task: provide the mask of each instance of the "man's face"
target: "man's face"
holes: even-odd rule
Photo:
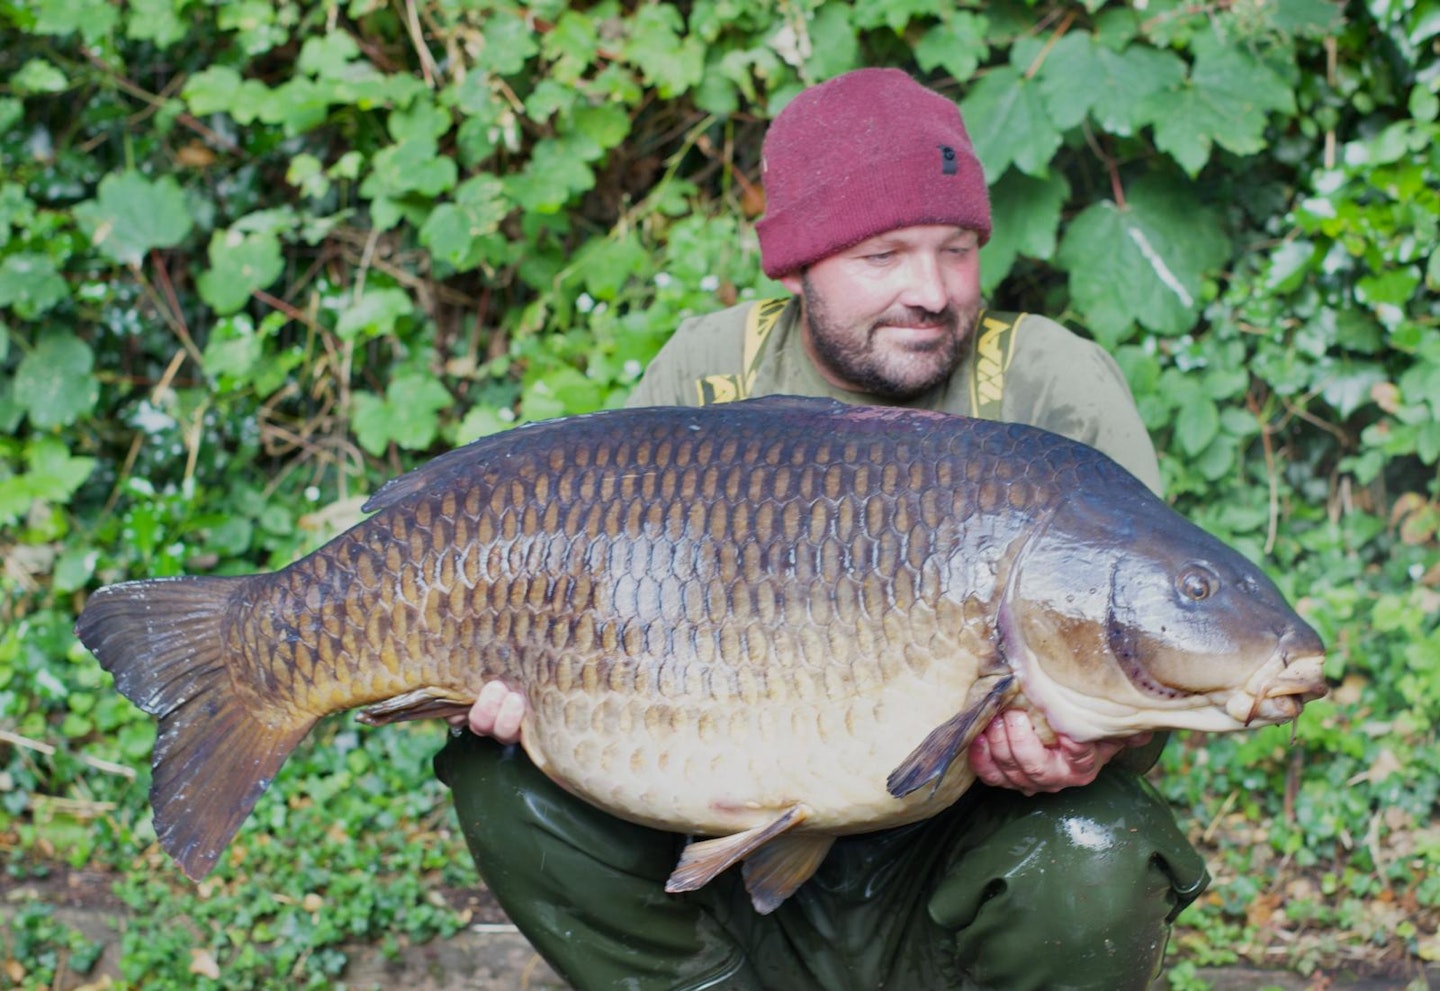
[[[978,234],[953,226],[933,225],[904,228],[882,234],[811,265],[807,270],[780,278],[785,287],[803,298],[802,332],[808,353],[826,380],[839,387],[895,400],[911,399],[945,380],[958,363],[980,308]]]

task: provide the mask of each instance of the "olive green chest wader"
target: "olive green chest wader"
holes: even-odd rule
[[[1092,785],[1034,797],[976,784],[956,805],[928,820],[895,829],[839,839],[815,875],[771,916],[756,915],[737,871],[729,871],[697,892],[669,896],[663,889],[686,838],[621,821],[574,798],[542,775],[518,749],[460,732],[436,758],[437,773],[452,789],[459,821],[480,873],[508,915],[558,973],[580,991],[1146,991],[1159,971],[1172,920],[1209,882],[1203,862],[1178,829],[1169,808],[1135,771],[1112,763]],[[748,312],[740,373],[708,374],[695,380],[699,406],[746,399],[785,301],[766,299]],[[972,415],[998,419],[1009,358],[1023,321],[982,320],[969,388]]]

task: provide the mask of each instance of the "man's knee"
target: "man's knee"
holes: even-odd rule
[[[1013,815],[1000,814],[978,841],[960,851],[930,900],[930,915],[942,928],[955,932],[960,964],[980,986],[1013,988],[1090,987],[1113,990],[1146,988],[1159,967],[1173,917],[1202,891],[1208,879],[1202,860],[1184,837],[1163,801],[1132,773],[1108,771],[1092,786],[1014,802]]]

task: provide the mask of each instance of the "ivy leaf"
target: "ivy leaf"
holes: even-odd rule
[[[238,71],[231,67],[222,65],[212,65],[189,77],[182,88],[181,94],[192,114],[202,117],[219,112],[229,112],[236,102],[244,81]]]
[[[326,34],[308,37],[303,44],[296,63],[298,69],[311,76],[331,78],[344,78],[352,61],[360,55],[359,47],[352,36],[343,30],[335,30]]]
[[[837,4],[822,4],[808,25],[809,51],[801,52],[806,70],[812,79],[830,79],[859,65],[860,54],[855,29],[851,25],[844,6]],[[781,50],[781,37],[778,33],[770,39],[770,46],[778,51],[783,59],[787,53]],[[778,104],[772,101],[771,110],[778,110]],[[793,45],[795,39],[792,35],[788,40]]]
[[[410,371],[396,376],[388,385],[383,399],[370,393],[360,393],[355,396],[352,424],[357,440],[364,449],[373,455],[382,455],[392,441],[403,449],[422,450],[433,444],[439,429],[439,412],[453,404],[454,399],[441,383],[432,376],[421,372]]]
[[[1069,181],[1058,171],[1043,179],[1032,178],[1016,171],[1008,171],[990,190],[994,231],[982,254],[982,291],[988,295],[1010,271],[1016,256],[1023,255],[1043,260],[1049,260],[1054,252],[1062,208],[1070,192]]]
[[[12,398],[15,403],[26,410],[33,425],[40,428],[67,426],[91,412],[98,399],[98,386],[92,374],[94,358],[88,345],[69,332],[51,332],[42,336],[34,349],[23,357],[15,373]]]
[[[261,120],[282,125],[287,136],[299,135],[322,125],[327,118],[331,104],[340,100],[332,83],[319,83],[309,78],[298,76],[272,89],[262,88],[256,109]]]
[[[36,15],[33,27],[34,33],[63,36],[78,32],[87,44],[94,45],[112,31],[119,17],[119,8],[106,0],[48,0],[33,7]]]
[[[574,125],[576,132],[588,138],[601,152],[618,146],[630,132],[631,118],[624,108],[614,104],[607,103],[596,106],[579,107],[573,114]]]
[[[591,240],[575,258],[574,270],[582,275],[586,291],[594,298],[600,300],[613,300],[628,281],[647,268],[648,252],[633,232],[617,237]]]
[[[493,234],[510,209],[502,183],[494,176],[482,174],[467,180],[457,188],[455,202],[437,205],[419,231],[420,242],[436,257],[448,263],[457,271],[464,271],[474,267],[483,255],[481,239]]]
[[[1278,0],[1277,4],[1265,4],[1265,10],[1270,14],[1272,22],[1276,28],[1288,35],[1315,37],[1322,37],[1337,30],[1344,16],[1344,4],[1335,0]],[[1430,7],[1430,16],[1433,20],[1436,16],[1435,8]]]
[[[1203,274],[1223,264],[1230,249],[1216,214],[1200,202],[1188,185],[1152,176],[1133,185],[1124,209],[1107,200],[1087,208],[1069,224],[1057,254],[1058,263],[1068,271],[1072,300],[1099,341],[1110,348],[1130,336],[1137,322],[1161,334],[1181,334],[1192,326],[1199,309]]]
[[[256,334],[252,322],[242,314],[234,318],[218,320],[213,327],[202,356],[202,371],[213,381],[220,392],[229,392],[248,382],[250,373],[261,361],[264,355],[262,336]]]
[[[387,123],[387,130],[398,144],[410,142],[419,145],[428,145],[433,150],[438,139],[448,131],[452,122],[450,112],[428,99],[416,103],[408,108],[390,113]]]
[[[938,15],[947,5],[939,0],[858,0],[854,7],[853,21],[856,28],[868,29],[884,26],[899,34],[913,19]]]
[[[589,190],[594,185],[594,174],[586,163],[586,148],[579,144],[585,139],[573,137],[543,140],[535,145],[529,162],[520,174],[506,177],[503,181],[508,196],[527,211],[548,214],[557,213],[573,194]]]
[[[183,39],[189,30],[189,25],[179,17],[185,6],[184,0],[129,0],[130,15],[126,27],[127,37],[136,40],[149,40],[162,50]]]
[[[1219,413],[1215,402],[1192,382],[1176,377],[1167,384],[1173,389],[1176,408],[1174,419],[1174,436],[1188,458],[1194,458],[1207,448],[1218,434],[1220,425]]]
[[[22,94],[61,93],[69,86],[68,80],[63,71],[44,59],[31,58],[8,79],[13,91]]]
[[[95,457],[73,457],[63,442],[53,436],[43,436],[32,441],[25,449],[26,472],[0,480],[0,522],[9,523],[24,516],[29,510],[32,502],[37,499],[53,503],[64,502],[85,482],[97,464]]]
[[[1089,34],[1072,32],[1057,42],[1042,66],[1037,78],[1048,109],[1056,124],[1063,129],[1078,126],[1088,114],[1106,131],[1118,136],[1129,136],[1150,120],[1139,111],[1144,99],[1152,94],[1178,86],[1185,78],[1185,64],[1174,53],[1143,45],[1134,45],[1120,52],[1114,51]]]
[[[265,288],[279,278],[285,268],[279,239],[267,230],[247,234],[232,229],[213,233],[209,246],[210,269],[198,275],[196,284],[202,298],[219,314],[231,314],[242,308],[248,301],[253,290]]]
[[[562,83],[572,84],[582,78],[594,58],[599,45],[598,27],[595,19],[587,14],[567,9],[556,21],[551,31],[544,35],[541,41],[542,54],[546,60],[552,62],[551,73],[553,78]]]
[[[568,113],[574,106],[580,95],[574,87],[561,84],[553,80],[546,79],[539,81],[524,102],[525,116],[533,122],[538,124],[547,122],[558,113]]]
[[[523,391],[521,404],[525,419],[532,422],[566,415],[591,412],[600,408],[604,402],[604,391],[600,384],[590,379],[573,367],[566,366],[548,370],[544,376],[527,383]]]
[[[417,139],[403,141],[382,149],[374,156],[371,173],[361,184],[361,195],[374,198],[383,197],[398,199],[412,193],[434,197],[453,187],[457,178],[457,167],[453,159],[438,154],[434,139]]]
[[[410,298],[404,291],[397,288],[366,289],[359,300],[342,312],[337,322],[336,332],[342,339],[353,340],[363,334],[369,337],[386,336],[394,333],[397,322],[402,318],[413,313],[413,304]]]
[[[502,417],[498,410],[487,405],[476,405],[469,410],[457,428],[454,442],[458,445],[466,444],[478,439],[498,433],[513,426],[513,414],[508,420]]]
[[[705,63],[705,48],[700,39],[685,34],[682,15],[672,4],[660,2],[641,6],[630,22],[630,34],[622,50],[625,60],[639,69],[646,83],[655,86],[661,99],[670,99],[690,89],[700,81]]]
[[[51,259],[41,254],[21,253],[6,257],[0,264],[0,307],[9,306],[23,319],[33,319],[57,305],[69,296],[69,286]]]
[[[30,227],[35,215],[34,204],[25,194],[24,187],[15,183],[0,184],[0,243],[8,242],[13,230],[22,230]]]
[[[23,102],[12,97],[0,97],[0,133],[8,132],[23,118],[24,108]]]
[[[490,10],[485,14],[483,44],[475,58],[476,70],[488,71],[498,76],[512,76],[522,71],[531,57],[537,53],[538,47],[533,29],[518,14],[508,10]]]
[[[1215,143],[1239,155],[1250,155],[1265,149],[1264,132],[1268,111],[1295,112],[1294,97],[1291,87],[1246,45],[1226,44],[1204,31],[1194,38],[1195,61],[1189,81],[1142,99],[1142,113],[1153,122],[1156,146],[1172,155],[1193,178],[1207,162]]]
[[[988,178],[995,182],[1013,162],[1021,171],[1034,176],[1046,176],[1052,157],[1061,144],[1062,136],[1050,117],[1038,86],[1033,80],[1025,79],[1014,66],[1006,65],[989,72],[976,83],[962,103],[962,112],[971,138]]]
[[[948,11],[940,22],[929,29],[915,46],[914,53],[917,64],[927,73],[941,67],[956,80],[969,80],[990,51],[986,37],[989,21],[985,16],[968,11]]]
[[[137,265],[152,248],[174,247],[191,232],[192,222],[184,195],[175,179],[167,175],[153,182],[134,170],[117,174],[113,172],[100,181],[97,198],[80,203],[74,209],[75,216],[102,254],[121,264]]]
[[[68,593],[77,591],[85,587],[92,577],[99,558],[99,551],[91,547],[69,548],[57,557],[52,577],[52,588],[59,593]]]

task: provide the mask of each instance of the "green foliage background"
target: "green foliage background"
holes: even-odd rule
[[[153,733],[69,632],[87,590],[106,581],[185,572],[244,572],[281,565],[358,518],[358,502],[385,478],[426,456],[517,422],[616,406],[683,315],[767,293],[751,225],[763,206],[758,155],[765,123],[803,86],[864,64],[901,66],[959,101],[992,183],[997,235],[984,253],[985,285],[998,308],[1043,311],[1091,334],[1119,356],[1159,450],[1169,491],[1179,509],[1265,564],[1330,644],[1334,699],[1309,707],[1298,728],[1174,743],[1155,778],[1209,854],[1217,883],[1177,938],[1176,986],[1193,986],[1194,966],[1242,959],[1306,971],[1364,963],[1402,969],[1440,957],[1440,747],[1440,550],[1440,303],[1440,0],[1154,0],[1140,5],[1088,0],[692,0],[686,2],[163,0],[0,0],[0,855],[7,891],[72,868],[110,873],[136,920],[125,934],[124,986],[332,987],[353,941],[405,942],[454,931],[466,917],[434,893],[474,882],[427,759],[440,737],[433,725],[361,733],[338,720],[289,764],[216,874],[194,888],[156,852],[144,797]],[[32,901],[0,944],[0,986],[49,987],[59,966],[82,969],[95,953]]]

